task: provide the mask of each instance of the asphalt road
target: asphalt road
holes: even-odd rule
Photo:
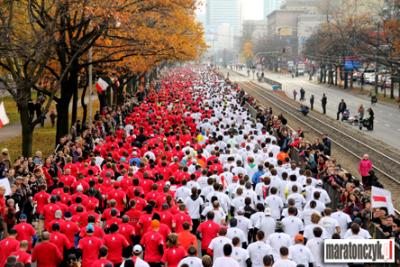
[[[312,93],[315,97],[314,110],[322,112],[321,99],[324,92],[327,97],[327,116],[336,119],[338,105],[341,99],[344,99],[350,112],[351,116],[353,116],[357,114],[358,107],[363,104],[365,111],[365,116],[369,116],[366,111],[371,105],[369,97],[363,96],[355,95],[338,88],[329,88],[328,86],[316,84],[308,81],[303,77],[293,78],[289,75],[270,73],[265,73],[266,77],[279,82],[282,83],[283,90],[289,97],[293,98],[293,90],[296,89],[298,93],[297,96],[297,100],[299,103],[300,93],[299,91],[302,86],[306,92],[305,97],[306,99],[304,103],[309,106],[309,99]],[[376,103],[372,108],[375,113],[374,130],[372,131],[368,131],[364,128],[362,132],[379,140],[397,149],[400,149],[400,108],[393,105]],[[252,80],[252,73],[248,79],[243,77],[239,80]],[[247,75],[246,71],[242,71],[241,73]],[[358,127],[349,125],[349,127],[357,128]],[[259,84],[266,86],[265,84]]]

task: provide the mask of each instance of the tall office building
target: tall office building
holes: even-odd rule
[[[206,25],[207,29],[216,31],[224,23],[224,28],[228,24],[232,30],[233,36],[241,36],[242,32],[242,11],[241,0],[207,0],[206,5]]]
[[[269,14],[278,9],[279,9],[282,3],[282,0],[264,0],[264,5],[263,9],[264,9],[263,15],[263,19],[266,19]]]

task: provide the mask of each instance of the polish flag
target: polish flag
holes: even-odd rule
[[[371,206],[372,208],[385,207],[387,208],[389,214],[395,214],[395,213],[392,201],[391,192],[387,190],[380,188],[372,186],[371,193]]]
[[[9,123],[9,119],[7,115],[5,109],[4,104],[2,101],[0,104],[0,128],[1,128],[8,124]]]
[[[96,84],[96,88],[99,94],[102,94],[107,89],[109,85],[106,81],[101,78],[99,78]]]

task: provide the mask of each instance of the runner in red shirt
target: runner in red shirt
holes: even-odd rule
[[[42,234],[42,242],[35,246],[33,250],[32,257],[32,262],[36,262],[36,266],[45,267],[57,267],[59,263],[63,260],[63,256],[59,250],[58,250],[57,246],[49,241],[50,237],[50,233],[46,231],[45,230]]]
[[[100,248],[103,244],[101,240],[101,239],[98,238],[93,236],[94,228],[92,224],[88,224],[86,227],[86,234],[87,236],[80,240],[78,246],[78,250],[79,248],[82,252],[82,267],[91,267],[92,262],[96,261],[98,258],[98,253]]]
[[[69,240],[64,234],[60,232],[60,225],[57,223],[56,223],[52,225],[52,231],[50,235],[50,241],[57,246],[58,249],[63,256],[64,254],[64,249],[68,250],[67,251],[73,247],[73,245]]]
[[[108,255],[108,251],[107,247],[103,246],[99,248],[99,259],[93,262],[94,263],[90,266],[93,267],[103,267],[107,264],[110,264],[112,267],[112,262],[107,259]]]
[[[32,258],[30,254],[28,253],[27,252],[29,244],[28,243],[26,240],[24,240],[20,242],[19,250],[15,251],[16,252],[11,253],[11,256],[15,256],[17,260],[17,262],[24,264],[26,266],[30,265],[32,262]]]
[[[37,204],[36,209],[36,213],[39,215],[43,215],[44,207],[45,205],[49,203],[50,197],[50,193],[49,195],[46,191],[46,185],[40,185],[39,190],[40,188],[40,191],[34,195],[33,199],[36,203]]]
[[[133,242],[135,237],[135,229],[129,222],[129,217],[125,215],[122,218],[122,224],[119,225],[119,233],[123,236],[125,237],[129,244],[129,246],[124,249],[123,257],[128,257],[131,255]]]
[[[16,230],[12,229],[9,232],[9,236],[6,238],[0,241],[0,266],[4,266],[5,263],[7,259],[11,254],[12,253],[18,250],[19,246],[19,241],[16,240],[17,233]]]
[[[36,234],[36,232],[32,225],[27,223],[26,224],[27,217],[25,214],[21,214],[20,217],[20,223],[14,226],[13,228],[17,231],[17,235],[16,239],[19,241],[26,240],[28,243],[28,251],[31,251],[33,238]]]
[[[198,233],[201,234],[202,238],[201,247],[202,251],[202,255],[205,255],[208,247],[210,243],[213,238],[217,237],[220,226],[216,223],[213,221],[214,217],[214,212],[210,210],[207,214],[207,220],[200,224],[197,230]]]
[[[119,228],[117,224],[112,224],[109,229],[110,233],[111,234],[107,234],[104,238],[104,245],[109,249],[109,253],[107,259],[111,261],[115,266],[119,266],[122,263],[123,259],[122,257],[123,249],[129,246],[129,244],[127,240],[126,240],[124,236],[118,233]]]
[[[175,234],[170,234],[167,238],[167,248],[163,256],[163,262],[169,265],[167,266],[170,267],[177,267],[181,259],[185,257],[186,256],[186,252],[184,248],[182,246],[178,246],[178,236]]]
[[[72,217],[72,214],[68,211],[64,214],[65,221],[60,224],[61,232],[62,233],[66,235],[71,244],[75,244],[75,236],[80,230],[78,225],[77,224],[77,223],[71,221]]]
[[[144,248],[145,252],[144,256],[144,260],[150,264],[151,265],[152,264],[156,265],[157,264],[161,264],[162,260],[162,257],[164,253],[164,241],[162,236],[159,232],[160,221],[156,220],[151,221],[151,230],[144,234],[142,238],[140,243]]]

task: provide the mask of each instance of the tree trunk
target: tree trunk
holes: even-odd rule
[[[71,121],[71,125],[75,123],[77,120],[78,101],[78,90],[77,86],[73,88],[72,109]]]
[[[25,157],[30,157],[32,154],[33,132],[34,127],[32,127],[31,120],[29,114],[28,104],[27,103],[23,103],[23,104],[18,105],[20,114],[20,118],[22,129],[22,155]]]
[[[63,137],[69,133],[69,105],[72,95],[71,89],[70,91],[69,88],[69,84],[66,82],[62,82],[61,87],[61,96],[56,105],[57,115],[57,122],[56,129],[57,127],[56,136],[56,144],[58,144],[60,140],[61,137]]]
[[[88,86],[84,86],[83,91],[81,97],[81,105],[83,110],[82,117],[82,124],[85,123],[86,125],[87,113],[87,105],[85,101],[86,93]],[[93,96],[89,95],[90,98]]]

